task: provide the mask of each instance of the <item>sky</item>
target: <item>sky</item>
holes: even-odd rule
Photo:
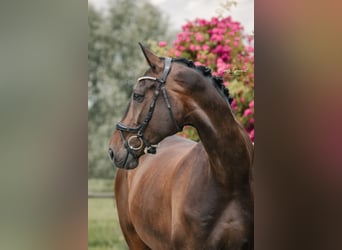
[[[225,2],[224,0],[157,0],[148,0],[152,3],[157,6],[169,16],[170,24],[174,29],[180,30],[182,25],[183,25],[189,20],[193,20],[196,18],[202,18],[209,19],[213,16],[217,16],[220,8],[220,3]],[[237,7],[232,7],[230,16],[231,15],[234,21],[238,21],[244,26],[246,34],[251,34],[254,30],[254,0],[236,0],[237,3]],[[87,0],[90,2],[98,9],[105,10],[107,5],[108,0]]]

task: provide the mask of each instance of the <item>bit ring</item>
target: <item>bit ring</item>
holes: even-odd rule
[[[138,151],[139,150],[143,147],[143,142],[141,138],[135,135],[133,136],[131,136],[128,140],[127,142],[129,147],[130,147],[130,149]],[[135,140],[133,139],[138,139],[140,143],[139,146],[132,146],[131,144],[132,140]]]

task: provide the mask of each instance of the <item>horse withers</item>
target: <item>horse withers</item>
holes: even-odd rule
[[[252,182],[253,145],[245,130],[234,117],[229,104],[229,93],[222,83],[222,79],[211,75],[210,69],[202,66],[196,67],[191,61],[184,59],[161,58],[152,53],[148,48],[140,45],[147,62],[150,67],[143,76],[139,78],[131,97],[128,108],[121,121],[117,125],[110,142],[109,149],[110,158],[118,168],[115,183],[115,196],[121,229],[130,249],[151,249],[155,250],[168,249],[180,250],[184,249],[203,250],[219,249],[242,250],[253,249],[254,219],[253,213],[254,205]],[[201,141],[197,143],[176,135],[186,124],[196,128]]]

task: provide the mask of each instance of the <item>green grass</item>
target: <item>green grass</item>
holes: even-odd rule
[[[94,199],[88,199],[88,250],[127,250],[128,248],[125,241],[120,228],[115,204],[114,199],[110,199],[106,198],[102,199],[92,198]]]
[[[89,198],[88,201],[88,250],[127,250],[128,248],[125,241],[120,228],[117,213],[115,202],[113,198]],[[88,179],[88,192],[107,192],[114,193],[114,179]]]

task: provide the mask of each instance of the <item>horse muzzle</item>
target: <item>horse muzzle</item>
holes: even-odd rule
[[[126,150],[121,150],[123,151],[119,153],[115,153],[110,147],[108,150],[108,154],[111,161],[114,165],[115,167],[123,169],[133,169],[137,167],[138,165],[138,158],[134,157]]]

